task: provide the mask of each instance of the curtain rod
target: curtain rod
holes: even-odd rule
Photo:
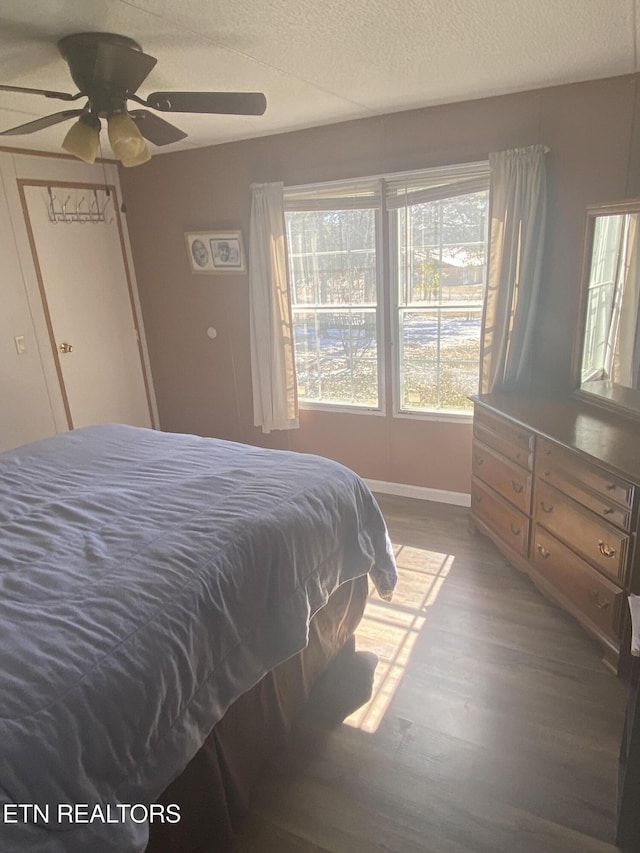
[[[482,160],[478,161],[474,161],[446,164],[407,171],[383,173],[374,175],[329,180],[305,184],[285,184],[285,189],[296,190],[305,190],[326,187],[327,184],[370,182],[391,178],[395,179],[416,176],[423,174],[427,171],[431,171],[453,169],[457,167],[484,167],[488,168],[488,160]]]
[[[333,184],[353,182],[353,183],[360,182],[364,183],[378,181],[391,178],[395,179],[412,177],[420,175],[427,171],[445,170],[460,167],[476,167],[488,166],[488,155],[486,160],[451,163],[414,170],[386,173],[356,177],[330,180],[305,184],[284,184],[286,190],[311,190],[324,187],[328,184]],[[551,148],[545,145],[543,148],[545,154],[550,153]]]

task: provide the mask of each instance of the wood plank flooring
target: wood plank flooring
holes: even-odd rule
[[[627,689],[603,666],[599,649],[570,617],[542,598],[527,578],[508,565],[486,538],[468,533],[466,509],[408,499],[379,496],[396,550],[400,580],[393,602],[387,604],[372,594],[356,637],[357,647],[375,652],[379,656],[373,700],[338,727],[325,729],[306,713],[293,731],[288,748],[269,763],[255,793],[252,810],[239,831],[238,853],[365,853],[376,851],[412,853],[612,853],[618,753]]]

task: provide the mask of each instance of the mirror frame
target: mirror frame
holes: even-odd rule
[[[578,317],[572,357],[572,374],[574,382],[573,396],[583,402],[601,407],[626,417],[640,420],[640,391],[620,385],[611,384],[597,391],[589,391],[581,381],[581,375],[585,327],[585,315],[587,307],[587,294],[590,277],[594,235],[596,218],[600,216],[633,213],[640,214],[640,198],[629,198],[614,202],[590,205],[586,210],[586,225],[583,252],[580,292],[578,306]]]

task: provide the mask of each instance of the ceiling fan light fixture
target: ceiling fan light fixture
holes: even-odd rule
[[[154,92],[143,98],[135,94],[156,64],[156,58],[144,53],[140,44],[127,36],[102,32],[69,33],[58,41],[58,48],[78,89],[75,94],[44,89],[0,84],[0,91],[18,92],[70,102],[86,97],[86,106],[81,109],[67,109],[0,131],[2,137],[35,133],[73,118],[79,120],[68,132],[62,148],[88,163],[94,163],[100,148],[101,117],[108,121],[108,134],[114,154],[123,166],[137,166],[151,159],[147,140],[157,146],[167,146],[181,141],[188,135],[178,127],[147,110],[137,108],[128,113],[127,103],[131,99],[142,106],[163,112],[211,115],[232,115],[261,116],[266,108],[265,94],[257,92],[208,92],[180,91]]]
[[[148,146],[135,122],[125,111],[109,116],[107,121],[109,141],[116,158],[126,167],[136,166],[146,162],[152,158]]]
[[[88,114],[81,116],[70,128],[63,141],[62,148],[71,154],[89,164],[94,163],[99,150],[99,139],[100,123],[98,119]]]

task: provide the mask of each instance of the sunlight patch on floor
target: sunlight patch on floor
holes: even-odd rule
[[[380,724],[405,673],[413,648],[426,619],[428,609],[436,600],[454,561],[454,556],[400,544],[394,544],[399,580],[391,602],[384,602],[373,593],[368,601],[364,616],[356,632],[356,645],[358,650],[375,652],[379,660],[375,673],[372,696],[369,702],[345,719],[346,724],[370,733],[375,732]]]

